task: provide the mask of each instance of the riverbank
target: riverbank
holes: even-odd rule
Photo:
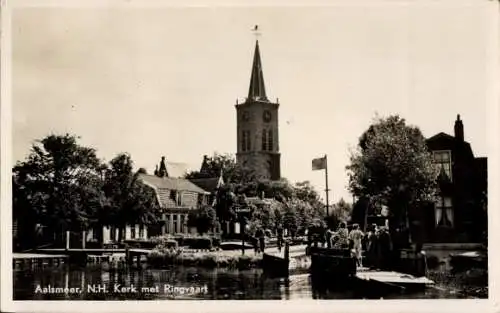
[[[263,253],[256,253],[248,248],[243,256],[241,250],[197,251],[199,252],[185,251],[181,249],[153,249],[147,257],[148,264],[153,268],[165,268],[173,265],[177,265],[210,268],[223,268],[243,270],[262,267]],[[290,252],[299,251],[305,251],[305,245],[299,245],[295,246],[290,246]],[[278,254],[278,249],[273,247],[265,250],[266,253],[274,254]]]
[[[459,298],[488,298],[488,271],[484,269],[473,268],[463,272],[454,273],[449,270],[430,270],[428,274],[428,278],[434,281],[436,287],[449,290],[449,293],[455,295]]]

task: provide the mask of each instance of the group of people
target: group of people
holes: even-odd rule
[[[351,249],[351,256],[355,258],[358,266],[363,266],[363,260],[362,253],[366,250],[365,259],[370,267],[385,268],[388,266],[392,256],[392,241],[387,227],[380,227],[375,224],[370,225],[366,233],[361,230],[359,224],[353,224],[351,230],[349,231],[345,222],[341,222],[336,231],[329,228],[324,234],[323,238],[308,236],[310,245],[313,240],[316,246],[320,241],[325,247],[336,249]]]

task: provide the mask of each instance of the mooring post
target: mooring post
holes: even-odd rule
[[[125,256],[127,265],[129,266],[131,265],[133,261],[132,260],[132,256],[130,251],[129,250],[128,245],[125,249]]]

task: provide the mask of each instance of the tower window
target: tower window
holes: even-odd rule
[[[242,150],[243,152],[252,150],[251,149],[250,132],[246,130],[242,131],[242,137],[241,144]]]
[[[268,130],[264,129],[262,132],[262,150],[265,151],[272,151],[273,149],[273,135],[272,130]]]
[[[268,150],[271,151],[273,150],[273,135],[272,130],[269,130],[268,135]]]
[[[268,150],[267,149],[267,130],[263,130],[262,133],[262,145],[261,149],[264,151]]]

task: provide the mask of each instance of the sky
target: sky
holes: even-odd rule
[[[183,162],[198,170],[204,154],[236,152],[236,100],[245,98],[248,91],[255,39],[251,30],[257,23],[262,33],[259,39],[266,89],[269,99],[280,98],[279,134],[283,176],[293,182],[310,180],[323,197],[325,180],[324,171],[311,171],[311,159],[328,154],[330,199],[352,199],[347,189],[348,178],[345,168],[361,134],[367,129],[376,115],[400,114],[409,124],[418,126],[427,138],[442,131],[453,135],[453,124],[458,113],[463,121],[466,140],[470,142],[475,156],[488,156],[491,151],[487,131],[494,86],[491,65],[496,57],[497,39],[492,31],[492,9],[485,1],[456,1],[454,5],[430,4],[401,5],[396,1],[374,2],[369,5],[342,4],[316,7],[272,6],[248,7],[154,7],[44,8],[15,8],[12,12],[12,106],[13,162],[24,160],[34,141],[52,133],[59,134],[70,133],[81,137],[80,144],[96,148],[99,157],[108,161],[121,152],[130,153],[137,167],[145,167],[150,173],[163,155],[171,162]]]

